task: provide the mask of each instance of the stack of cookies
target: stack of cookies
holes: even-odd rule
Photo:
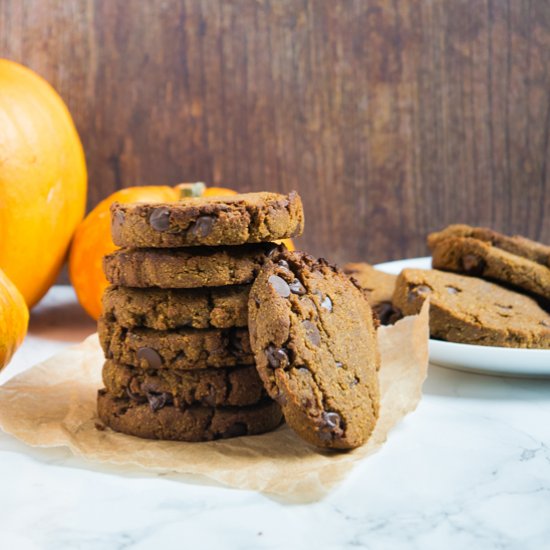
[[[98,410],[101,420],[113,430],[145,438],[190,441],[200,441],[261,433],[277,428],[282,418],[280,406],[268,396],[256,369],[248,332],[248,301],[251,284],[270,256],[281,248],[272,241],[301,235],[304,223],[302,204],[298,195],[293,192],[286,196],[272,193],[255,193],[217,198],[199,198],[171,204],[115,204],[112,208],[112,240],[121,248],[104,259],[105,274],[111,285],[103,295],[104,312],[98,330],[106,360],[103,370],[104,389],[98,392]]]

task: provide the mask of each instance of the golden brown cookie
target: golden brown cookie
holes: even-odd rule
[[[138,203],[128,204],[114,203],[111,208],[113,241],[117,246],[130,247],[175,247],[237,245],[273,241],[298,236],[303,232],[304,217],[301,199],[294,190],[287,195],[267,192],[250,193],[228,196],[189,198],[175,203],[159,204]]]
[[[379,404],[379,393],[377,372],[380,362],[372,311],[361,290],[341,271],[322,260],[316,260],[304,253],[282,252],[263,267],[252,287],[249,300],[249,331],[257,367],[269,395],[281,404],[286,421],[303,439],[317,446],[339,449],[350,449],[363,444],[372,432],[378,416]]]
[[[398,277],[393,302],[407,315],[418,313],[425,299],[430,298],[430,332],[432,337],[453,342],[492,346],[535,348],[550,348],[550,314],[544,311],[534,299],[482,279],[433,270],[404,269]]]
[[[208,407],[196,405],[181,409],[167,403],[153,406],[148,403],[141,404],[126,398],[116,398],[103,389],[98,392],[98,416],[105,425],[118,432],[147,439],[167,440],[195,442],[259,434],[273,430],[280,425],[282,418],[281,410],[278,404],[269,399],[248,407]]]
[[[196,329],[246,327],[248,323],[248,297],[250,285],[231,286],[194,289],[162,289],[152,288],[146,289],[111,286],[106,289],[102,299],[104,316],[127,328],[144,327],[159,330],[167,330],[186,327],[191,327]]]

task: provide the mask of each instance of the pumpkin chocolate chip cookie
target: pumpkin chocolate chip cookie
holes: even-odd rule
[[[351,277],[354,278],[361,288],[366,292],[367,298],[373,310],[379,319],[381,324],[386,325],[392,324],[403,317],[398,308],[392,304],[392,298],[395,287],[395,283],[397,276],[383,272],[366,263],[348,263],[343,266],[343,271]]]
[[[120,249],[104,257],[104,269],[107,280],[112,284],[127,287],[192,288],[247,284],[253,281],[260,268],[270,254],[277,250],[277,245],[270,243],[262,243],[235,247],[203,247],[180,249],[156,249],[152,248]]]
[[[285,251],[274,256],[262,269],[252,287],[249,300],[249,331],[258,371],[269,395],[280,403],[287,422],[303,439],[319,447],[342,449],[354,448],[364,443],[374,428],[379,412],[379,393],[377,372],[380,362],[372,311],[361,290],[341,271],[322,260],[316,260],[304,253]]]
[[[246,327],[248,323],[248,298],[250,285],[235,285],[237,286],[216,287],[197,289],[163,289],[153,288],[145,289],[111,286],[106,289],[102,299],[104,316],[115,321],[123,327],[131,328],[140,326],[160,330],[166,330],[185,327],[191,327],[196,329]]]
[[[254,358],[250,348],[249,335],[246,328],[221,329],[181,329],[169,331],[157,331],[145,328],[126,328],[104,318],[100,318],[98,325],[99,339],[106,357],[120,363],[147,369],[169,368],[174,369],[203,369],[209,367],[231,367],[239,365],[249,365],[254,363]]]
[[[491,279],[512,285],[550,300],[550,247],[519,237],[508,237],[484,228],[469,228],[469,226],[451,226],[441,232],[431,234],[427,239],[432,252],[432,264],[434,268]]]
[[[544,311],[534,299],[482,279],[434,270],[404,269],[398,277],[393,302],[407,315],[418,313],[425,299],[430,298],[430,332],[432,337],[453,342],[492,346],[533,348],[550,348],[550,314]]]
[[[148,369],[134,368],[107,359],[103,368],[102,374],[105,387],[109,393],[116,397],[126,397],[138,403],[148,403],[154,408],[155,404],[168,401],[181,408],[188,405],[201,404],[207,406],[246,406],[258,403],[266,394],[256,369],[254,365],[238,367],[196,370]]]
[[[112,216],[112,234],[114,243],[118,246],[131,247],[185,247],[201,245],[212,246],[265,242],[298,236],[303,232],[304,218],[302,203],[298,194],[293,191],[287,195],[265,192],[242,194],[231,196],[191,198],[174,203],[164,204],[113,204],[111,208]]]
[[[273,430],[281,423],[282,417],[281,410],[278,404],[270,400],[265,400],[255,405],[244,407],[211,407],[195,405],[181,409],[167,400],[161,403],[139,403],[128,398],[116,398],[104,389],[98,391],[98,416],[105,425],[118,432],[147,439],[151,439],[196,442],[264,433]]]

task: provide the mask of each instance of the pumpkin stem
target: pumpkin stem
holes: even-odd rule
[[[206,188],[205,183],[201,182],[196,182],[194,183],[183,183],[179,184],[174,187],[179,193],[179,199],[185,198],[198,197],[202,196]]]

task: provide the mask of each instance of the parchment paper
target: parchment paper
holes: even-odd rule
[[[96,427],[96,394],[101,385],[102,353],[96,335],[17,376],[0,387],[0,428],[31,446],[46,447],[68,446],[74,454],[92,461],[138,467],[157,473],[175,473],[197,475],[232,487],[266,492],[291,500],[308,501],[320,498],[348,472],[354,464],[379,449],[386,439],[389,431],[408,413],[415,409],[421,397],[421,388],[427,372],[428,358],[428,311],[426,303],[420,315],[407,317],[392,326],[378,328],[382,360],[380,372],[381,398],[380,418],[370,439],[363,447],[347,453],[320,452],[302,441],[285,425],[269,434],[203,443],[186,443],[143,440]]]

